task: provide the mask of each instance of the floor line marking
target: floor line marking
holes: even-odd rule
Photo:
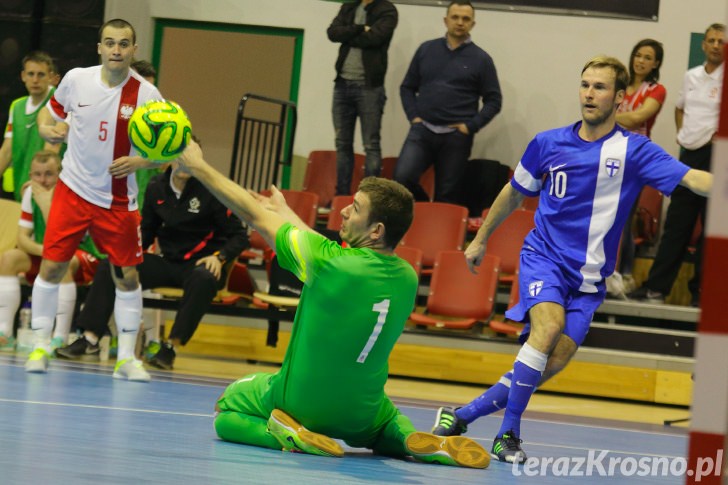
[[[110,406],[69,403],[49,402],[0,398],[0,402],[23,404],[39,405],[63,407],[69,407],[95,409],[141,413],[160,414],[176,415],[196,417],[203,417],[210,418],[215,417],[213,413],[206,414],[157,410],[133,408],[129,408]]]

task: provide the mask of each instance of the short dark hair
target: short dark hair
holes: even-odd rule
[[[718,31],[725,32],[725,24],[719,23],[713,23],[705,30],[704,37],[705,38],[710,30],[714,30]]]
[[[58,71],[57,70],[55,63],[50,55],[44,51],[36,50],[30,52],[22,58],[22,66],[25,70],[25,64],[28,62],[44,63],[48,65],[49,71],[54,73]]]
[[[655,53],[655,58],[659,64],[646,76],[645,81],[652,83],[656,83],[659,79],[659,70],[662,65],[664,54],[664,50],[662,44],[656,40],[647,38],[640,41],[634,46],[631,53],[628,67],[629,71],[630,81],[634,78],[634,59],[639,49],[646,46],[652,48]]]
[[[581,72],[582,74],[589,68],[611,68],[615,74],[615,92],[621,90],[626,90],[629,80],[628,72],[624,65],[617,58],[606,56],[596,56],[587,62],[584,66]]]
[[[454,5],[463,6],[468,6],[475,11],[475,10],[470,0],[451,0],[451,1],[448,5],[446,12],[449,12],[450,8]]]
[[[131,63],[130,67],[140,75],[143,77],[152,77],[156,78],[157,73],[155,68],[149,61],[143,60],[135,60]]]
[[[136,45],[136,33],[134,28],[128,21],[121,19],[118,18],[109,20],[102,25],[99,29],[98,36],[99,34],[99,41],[102,42],[103,40],[103,32],[106,27],[111,27],[119,29],[129,28],[132,33],[132,44]]]
[[[411,192],[402,185],[395,181],[379,177],[369,177],[363,178],[357,189],[368,196],[370,204],[369,224],[380,222],[384,225],[385,230],[384,241],[386,247],[394,249],[398,244],[411,225],[414,213],[414,198]]]

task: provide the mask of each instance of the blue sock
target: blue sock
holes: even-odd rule
[[[547,355],[538,351],[526,343],[521,350],[514,365],[512,381],[505,412],[502,424],[497,436],[501,436],[505,433],[512,430],[520,438],[520,431],[521,417],[526,408],[528,403],[540,380],[546,365]]]
[[[492,386],[480,396],[476,398],[468,404],[458,409],[455,413],[458,419],[462,419],[468,424],[480,417],[491,414],[505,407],[508,400],[512,376],[512,369],[500,378],[499,382]]]

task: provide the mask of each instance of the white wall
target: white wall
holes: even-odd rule
[[[635,42],[648,36],[664,42],[665,56],[660,79],[668,91],[668,97],[653,131],[653,139],[673,154],[677,154],[673,116],[674,104],[687,65],[690,32],[702,32],[712,22],[726,22],[726,0],[661,0],[659,22],[604,19],[501,12],[477,10],[473,39],[494,58],[504,97],[503,110],[476,138],[472,157],[497,159],[514,167],[529,140],[539,131],[568,124],[579,118],[577,93],[581,68],[588,59],[597,54],[613,55],[626,62]],[[339,4],[320,0],[143,0],[106,0],[106,18],[122,17],[131,22],[138,30],[139,58],[151,58],[154,18],[168,18],[305,29],[299,103],[299,121],[294,153],[305,156],[312,149],[333,149],[334,137],[330,112],[337,45],[328,41],[325,30],[338,11]],[[443,20],[445,8],[397,5],[400,18],[390,49],[390,64],[385,85],[389,99],[385,109],[382,133],[383,156],[398,155],[408,127],[399,98],[399,86],[417,46],[424,41],[444,34]],[[204,87],[200,87],[200,95],[205,95]],[[225,75],[223,65],[218,75]],[[230,106],[233,117],[236,106]]]

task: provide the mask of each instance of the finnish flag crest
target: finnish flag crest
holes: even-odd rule
[[[621,166],[621,160],[613,158],[607,158],[605,164],[605,168],[607,173],[609,177],[614,177],[619,173]]]
[[[533,297],[537,296],[540,292],[543,286],[543,281],[539,280],[541,281],[536,281],[529,283],[529,294]]]

